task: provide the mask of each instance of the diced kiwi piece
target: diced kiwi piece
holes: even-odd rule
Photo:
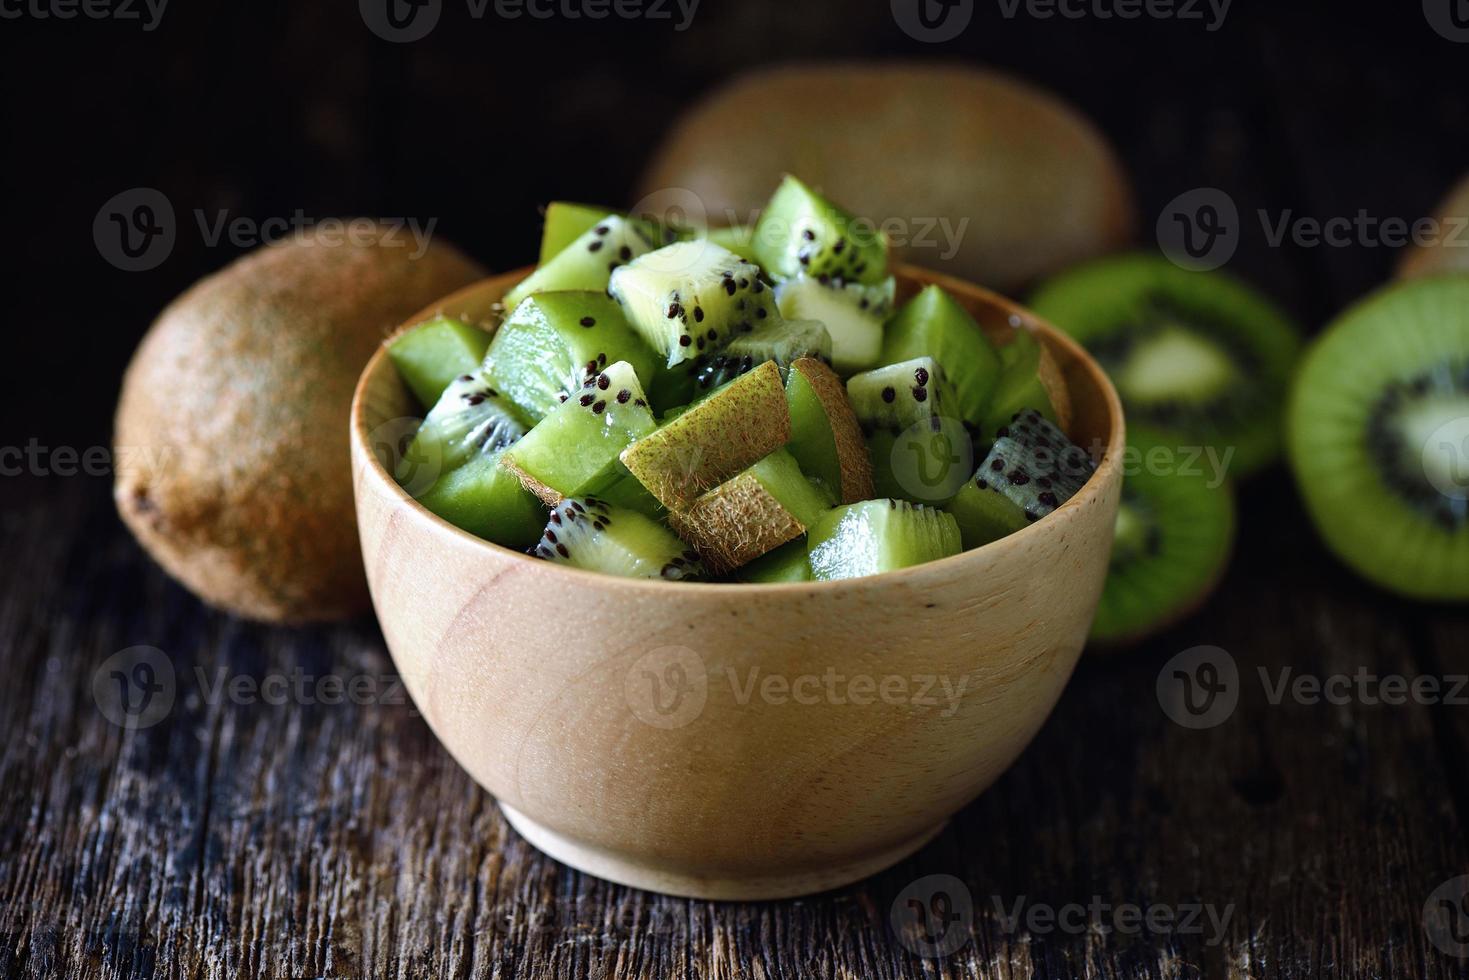
[[[1290,462],[1310,516],[1329,548],[1352,569],[1383,588],[1411,597],[1443,601],[1469,601],[1469,277],[1421,278],[1383,289],[1342,314],[1311,347],[1294,382],[1287,417]]]
[[[982,490],[974,480],[969,480],[943,508],[957,520],[964,548],[968,550],[997,540],[1026,526],[1029,522],[1023,508],[988,485]]]
[[[1058,389],[1059,380],[1047,380],[1047,366],[1054,367],[1039,340],[1029,330],[1016,329],[1009,342],[1000,348],[1001,372],[982,420],[977,427],[977,435],[988,442],[993,440],[996,430],[1006,425],[1021,411],[1033,410],[1057,425],[1064,425],[1067,421],[1054,401],[1062,389]]]
[[[692,406],[655,431],[643,435],[621,453],[621,461],[661,503],[674,510],[684,507],[706,492],[785,444],[790,437],[791,421],[779,370],[773,362],[768,361]]]
[[[526,433],[527,426],[516,408],[496,390],[482,372],[476,371],[456,378],[448,385],[423,422],[396,467],[400,484],[421,483],[463,464],[473,456],[490,454],[511,445]]]
[[[1161,432],[1175,446],[1207,446],[1219,453],[1232,451],[1235,471],[1245,475],[1272,461],[1282,445],[1282,416],[1287,387],[1300,346],[1298,330],[1275,306],[1254,290],[1222,273],[1186,270],[1159,256],[1131,255],[1097,261],[1067,273],[1044,286],[1032,300],[1032,309],[1080,341],[1111,376],[1123,401],[1130,421]]]
[[[395,475],[404,488],[432,512],[469,532],[510,547],[523,548],[534,540],[543,518],[539,503],[512,478],[501,479],[497,463],[505,448],[521,437],[527,429],[513,406],[499,395],[477,371],[454,379],[446,388],[395,467]]]
[[[546,512],[540,500],[524,488],[512,473],[498,465],[503,449],[486,454],[479,454],[444,474],[418,497],[419,502],[438,516],[471,533],[507,547],[522,549],[534,543],[541,532]]]
[[[1091,457],[1035,410],[1027,410],[1017,414],[1009,424],[999,429],[993,447],[974,473],[973,484],[979,491],[996,493],[1005,497],[1020,508],[1027,522],[1033,522],[1053,512],[1084,486],[1096,467]]]
[[[389,356],[409,389],[426,408],[434,406],[442,393],[455,378],[476,371],[492,338],[487,332],[455,318],[441,316],[420,324],[396,336],[388,345]]]
[[[813,276],[799,276],[780,283],[776,290],[781,315],[787,318],[817,320],[826,326],[832,341],[832,363],[839,372],[848,374],[870,368],[880,363],[883,343],[883,322],[890,311],[895,291],[895,282],[890,277],[874,285],[821,280]]]
[[[543,227],[538,264],[543,265],[547,263],[578,238],[593,228],[608,216],[618,214],[614,209],[602,206],[560,201],[550,202],[545,209]]]
[[[751,333],[738,335],[722,351],[703,355],[687,364],[694,377],[694,390],[698,395],[715,389],[767,361],[773,361],[785,377],[791,364],[799,358],[813,358],[830,362],[832,344],[824,324],[814,320],[792,320],[780,319],[768,321]]]
[[[513,310],[526,297],[536,292],[578,290],[606,290],[613,271],[655,247],[640,222],[609,214],[540,266],[506,295],[502,301],[506,310]]]
[[[754,247],[758,262],[773,275],[788,278],[802,273],[864,283],[876,283],[887,277],[887,243],[873,222],[858,220],[792,176],[786,176],[759,217],[755,230]]]
[[[622,360],[630,364],[640,379],[650,375],[657,358],[626,322],[620,307],[603,292],[579,291],[538,292],[522,301],[498,329],[486,355],[487,373],[497,388],[533,421],[539,421],[581,388],[587,377],[599,374],[609,364]]]
[[[1129,449],[1141,465],[1129,465],[1122,490],[1108,575],[1090,636],[1098,642],[1114,644],[1139,640],[1174,623],[1201,603],[1226,571],[1236,528],[1233,486],[1218,473],[1185,461],[1165,439],[1136,428],[1129,430]],[[1154,448],[1164,448],[1162,467],[1150,462]]]
[[[669,512],[669,524],[698,551],[707,566],[716,573],[727,572],[805,533],[833,503],[823,490],[805,478],[794,458],[785,450],[779,448],[738,475],[693,501],[686,509]]]
[[[805,539],[797,538],[748,563],[738,570],[739,581],[768,584],[811,581],[812,575]]]
[[[615,506],[595,497],[565,499],[553,509],[539,541],[531,552],[538,558],[617,576],[675,581],[696,580],[706,576],[696,553],[659,522],[633,510]]]
[[[738,225],[708,229],[705,238],[725,248],[744,259],[758,263],[755,255],[754,244],[754,226]]]
[[[829,365],[808,356],[794,361],[786,377],[786,394],[791,420],[790,452],[808,476],[823,483],[838,502],[847,503],[869,498],[873,495],[872,466],[857,418],[848,399],[846,389]]]
[[[622,305],[629,322],[670,367],[720,348],[737,335],[752,333],[762,322],[779,317],[772,290],[761,280],[759,267],[708,240],[678,242],[647,253],[613,273],[608,290]]]
[[[585,381],[580,390],[547,416],[504,454],[500,464],[512,470],[526,487],[549,504],[556,504],[564,497],[597,494],[626,475],[618,461],[618,454],[635,440],[653,431],[656,426],[637,376],[628,362],[617,362]]]
[[[894,570],[957,554],[962,550],[961,534],[954,517],[941,510],[900,500],[878,499],[838,507],[828,512],[808,535],[808,550],[813,576],[817,580],[845,579]]]
[[[895,433],[915,424],[944,416],[955,397],[944,370],[932,357],[922,356],[855,375],[847,380],[847,392],[856,415],[865,431],[887,430]]]
[[[943,504],[956,494],[972,472],[974,455],[968,433],[951,407],[956,398],[943,367],[931,357],[920,357],[855,375],[847,381],[848,395],[864,432],[870,456],[876,494],[918,503]]]
[[[993,345],[988,341],[979,325],[962,306],[937,285],[929,285],[901,307],[884,328],[882,362],[892,364],[927,355],[945,366],[956,399],[952,408],[961,420],[976,424],[981,422],[1001,372],[1001,360]]]

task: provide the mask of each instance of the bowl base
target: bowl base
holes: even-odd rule
[[[711,877],[687,874],[631,860],[627,857],[564,836],[502,802],[498,806],[512,827],[527,841],[547,855],[578,870],[612,882],[664,894],[711,900],[746,901],[790,898],[834,889],[867,877],[885,869],[916,852],[943,829],[947,819],[895,847],[840,864],[789,874],[761,876]]]

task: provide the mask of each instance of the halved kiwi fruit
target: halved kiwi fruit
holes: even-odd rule
[[[1347,311],[1313,344],[1293,385],[1287,419],[1290,461],[1310,513],[1327,544],[1345,562],[1367,578],[1395,592],[1426,599],[1469,600],[1469,279],[1449,277],[1415,280],[1387,288]]]
[[[1281,412],[1291,371],[1299,350],[1298,331],[1284,315],[1255,291],[1221,273],[1183,270],[1160,256],[1130,255],[1096,261],[1059,277],[1042,288],[1031,300],[1034,311],[1080,341],[1109,373],[1125,403],[1129,420],[1157,431],[1174,446],[1207,446],[1221,453],[1233,450],[1232,469],[1243,475],[1257,470],[1277,457],[1282,441]]]
[[[1130,431],[1123,487],[1108,574],[1092,630],[1092,639],[1108,645],[1139,640],[1176,622],[1203,601],[1221,577],[1230,559],[1236,524],[1233,486],[1201,463],[1178,455],[1164,437],[1136,428]]]

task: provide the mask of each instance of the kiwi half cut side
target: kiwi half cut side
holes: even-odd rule
[[[1292,390],[1287,419],[1290,462],[1310,514],[1326,543],[1343,561],[1366,578],[1390,590],[1417,598],[1462,601],[1469,598],[1469,277],[1417,279],[1379,291],[1340,316],[1315,343],[1304,360]]]
[[[455,378],[475,371],[479,366],[491,341],[488,333],[458,319],[442,316],[418,325],[394,337],[388,344],[389,357],[410,390],[425,408],[433,407],[443,392]]]
[[[1129,432],[1129,463],[1124,481],[1108,575],[1091,633],[1093,640],[1110,645],[1138,641],[1175,623],[1205,600],[1226,570],[1235,536],[1236,512],[1232,485],[1204,467],[1180,466],[1176,452],[1152,456],[1154,447],[1170,448],[1166,440],[1138,428]],[[1167,461],[1160,469],[1150,459]]]
[[[1030,303],[1035,312],[1083,343],[1109,374],[1123,399],[1130,421],[1156,431],[1172,445],[1210,447],[1218,454],[1232,453],[1230,469],[1241,476],[1256,471],[1277,457],[1282,443],[1281,420],[1286,391],[1300,345],[1298,331],[1285,316],[1257,292],[1221,273],[1183,270],[1160,256],[1130,255],[1097,261],[1065,274],[1041,288]]]

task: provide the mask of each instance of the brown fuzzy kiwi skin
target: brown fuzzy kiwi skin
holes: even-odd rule
[[[789,409],[777,364],[769,360],[740,377],[663,426],[624,449],[619,458],[653,496],[672,511],[688,506],[705,493],[789,442],[791,430]]]
[[[715,574],[724,574],[805,533],[806,528],[774,498],[753,474],[744,473],[703,495],[682,511],[669,511],[669,522],[674,531],[697,551],[708,569]]]
[[[403,319],[485,273],[452,246],[435,241],[423,253],[401,232],[373,224],[370,233],[327,237],[312,233],[258,249],[197,283],[170,304],[152,325],[127,368],[113,428],[117,457],[138,465],[119,466],[113,493],[123,522],[164,569],[206,602],[242,617],[277,623],[323,622],[365,610],[368,599],[355,519],[348,437],[349,410],[358,375],[377,347]]]
[[[795,64],[745,73],[694,106],[674,125],[641,180],[641,194],[676,187],[696,194],[709,214],[749,215],[764,206],[784,174],[791,173],[853,213],[871,219],[946,220],[962,231],[953,256],[940,257],[936,248],[910,248],[903,258],[1003,291],[1011,291],[1084,260],[1127,245],[1137,223],[1131,185],[1115,151],[1096,127],[1056,96],[1010,75],[953,64],[897,62]],[[762,121],[752,134],[749,120]]]
[[[1070,434],[1073,414],[1068,387],[1061,369],[1048,349],[1042,346],[1037,369],[1037,377],[1050,399],[1056,415],[1056,425],[1065,433]]]
[[[830,366],[814,358],[799,358],[791,364],[790,370],[799,372],[810,385],[824,409],[832,429],[838,459],[841,483],[840,502],[844,504],[869,499],[875,496],[871,458],[862,434],[860,424],[852,407],[844,384]]]
[[[1398,279],[1409,279],[1448,274],[1469,274],[1469,175],[1465,175],[1435,210],[1434,219],[1438,237],[1434,244],[1414,245],[1406,250],[1398,266],[1396,274]]]

